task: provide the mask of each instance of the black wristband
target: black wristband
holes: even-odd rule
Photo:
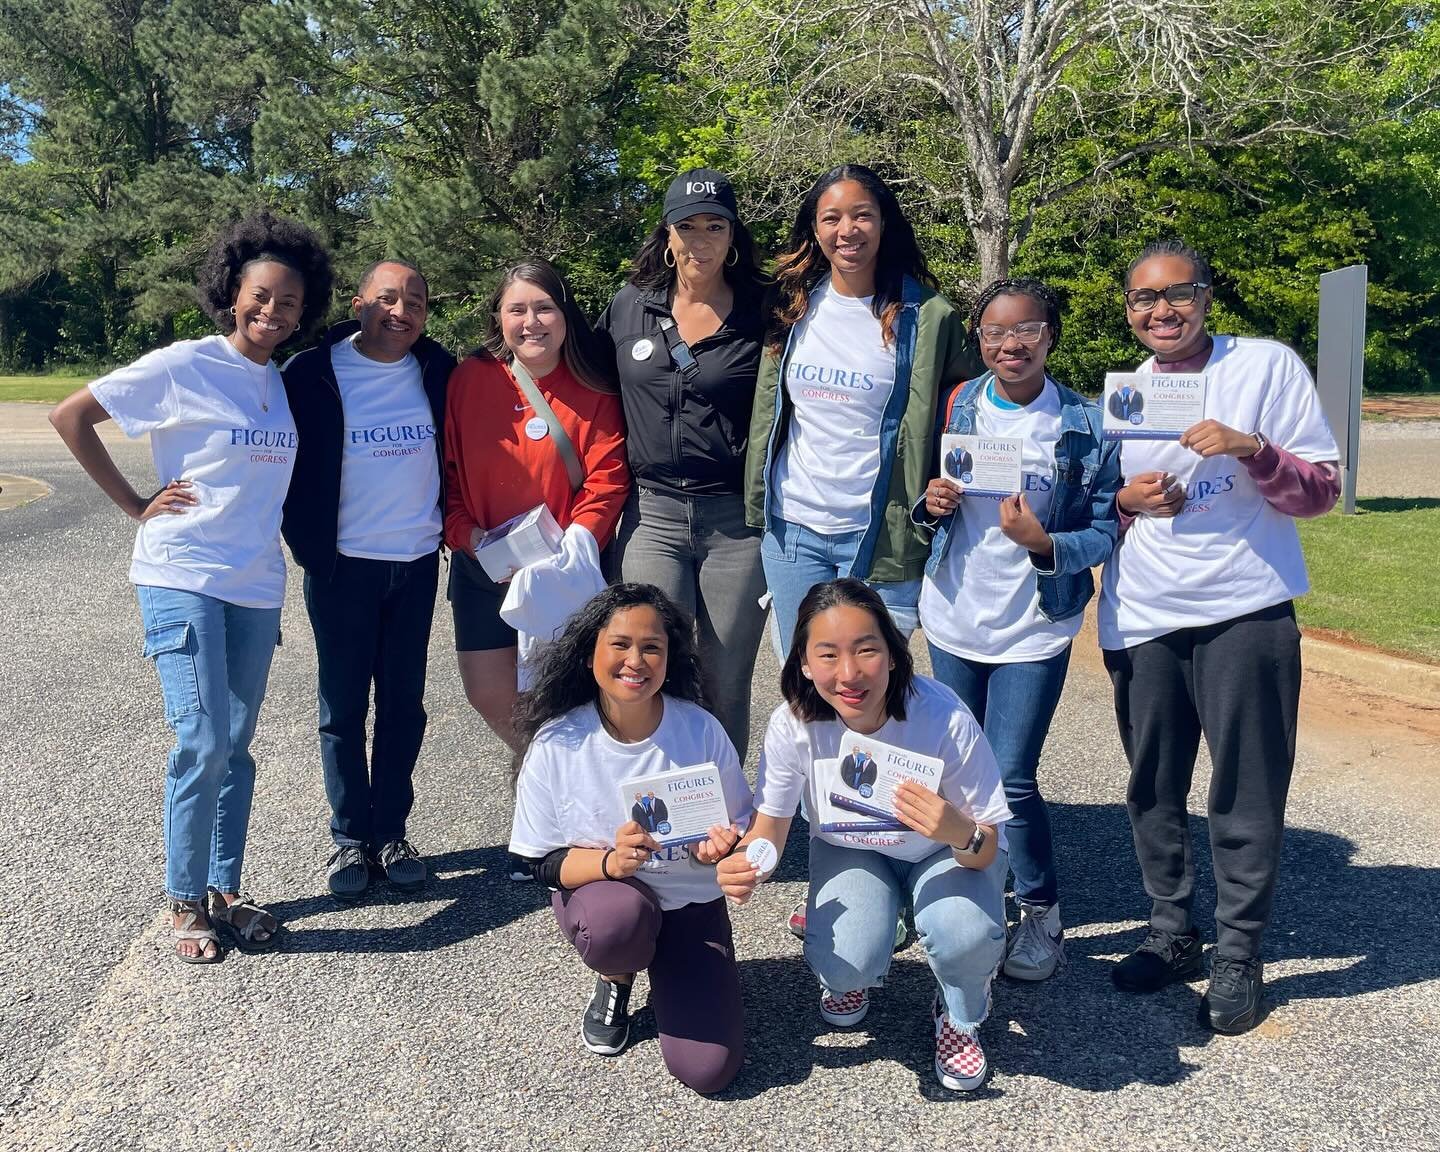
[[[615,850],[614,848],[607,848],[603,854],[600,863],[600,869],[604,879],[614,881],[616,878],[610,875],[606,866],[608,860]]]

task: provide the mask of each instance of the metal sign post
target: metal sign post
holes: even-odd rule
[[[1319,339],[1317,381],[1322,408],[1339,447],[1342,478],[1343,513],[1355,513],[1364,368],[1368,271],[1366,265],[1353,265],[1320,275]]]

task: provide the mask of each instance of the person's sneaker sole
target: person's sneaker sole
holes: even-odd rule
[[[413,892],[423,888],[427,877],[424,867],[417,861],[406,861],[407,867],[402,868],[399,862],[385,871],[386,878],[393,887],[404,892]]]
[[[617,1044],[608,1045],[598,1041],[592,1041],[586,1034],[582,1023],[581,1035],[582,1043],[585,1049],[593,1054],[610,1057],[617,1056],[623,1052],[628,1043],[629,1026],[627,1026],[623,1035]]]
[[[938,1082],[945,1088],[952,1091],[969,1092],[977,1090],[983,1086],[989,1075],[990,1071],[988,1061],[978,1076],[966,1078],[955,1077],[945,1072],[938,1056],[934,1059],[934,1069]]]
[[[327,886],[332,896],[344,902],[351,903],[358,901],[365,895],[370,885],[370,877],[368,869],[357,865],[351,865],[327,877]]]

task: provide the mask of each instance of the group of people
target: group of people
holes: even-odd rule
[[[845,164],[815,180],[768,275],[724,174],[700,169],[678,175],[624,285],[592,327],[557,268],[531,257],[506,269],[490,303],[485,342],[460,362],[424,334],[430,285],[411,263],[381,259],[359,277],[348,320],[277,369],[275,353],[329,311],[332,275],[324,246],[300,223],[259,212],[219,236],[199,276],[202,301],[222,334],[162,347],[67,398],[51,419],[88,474],[139,526],[130,571],[174,739],[165,787],[166,879],[177,959],[195,965],[275,946],[283,928],[239,883],[256,768],[249,750],[279,629],[285,578],[282,534],[300,568],[317,651],[320,754],[331,811],[330,891],[356,901],[380,875],[402,891],[424,884],[425,860],[406,837],[442,551],[461,682],[471,706],[516,754],[510,876],[548,885],[556,921],[596,980],[580,1029],[587,1049],[612,1056],[626,1047],[633,976],[647,971],[663,1057],[673,1075],[702,1094],[724,1089],[743,1064],[745,1027],[729,912],[773,873],[798,809],[809,821],[809,894],[789,919],[819,984],[819,1015],[834,1028],[858,1026],[912,926],[936,980],[934,1074],[950,1090],[974,1090],[989,1072],[980,1037],[994,975],[1043,981],[1064,965],[1059,869],[1037,768],[1100,565],[1099,632],[1130,772],[1127,806],[1151,914],[1146,939],[1112,970],[1118,988],[1141,993],[1203,976],[1186,803],[1201,736],[1214,764],[1208,810],[1217,892],[1216,937],[1200,1019],[1220,1033],[1246,1031],[1262,1013],[1261,939],[1271,911],[1295,740],[1301,664],[1292,600],[1308,588],[1294,518],[1325,512],[1338,496],[1337,452],[1303,361],[1276,341],[1211,334],[1212,273],[1204,256],[1175,240],[1147,245],[1126,271],[1120,306],[1147,356],[1137,372],[1204,374],[1205,418],[1174,440],[1106,439],[1101,407],[1052,378],[1046,362],[1063,335],[1060,299],[1042,282],[1008,278],[986,286],[966,319],[941,295],[895,193],[869,168]],[[539,506],[601,560],[611,581],[525,656],[506,587],[476,557],[485,533]],[[631,782],[701,765],[714,771],[727,820],[677,842],[664,798]],[[980,496],[941,463],[943,436],[1013,442],[1022,460],[1017,492]],[[755,789],[745,779],[751,683],[769,606],[783,655],[782,704],[768,718]],[[146,497],[129,486],[93,429],[106,418],[149,440],[161,489]],[[820,821],[828,772],[885,809],[886,820]],[[874,747],[899,749],[931,775],[879,783]],[[933,676],[915,671],[908,640],[921,627]],[[1012,874],[1019,926],[1008,932],[1004,888]]]

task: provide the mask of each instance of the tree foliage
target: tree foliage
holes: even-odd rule
[[[1065,294],[1068,324],[1056,367],[1083,387],[1136,355],[1117,303],[1121,271],[1142,240],[1176,230],[1214,254],[1221,321],[1238,330],[1271,333],[1314,355],[1318,273],[1357,260],[1371,266],[1369,383],[1392,389],[1440,384],[1440,213],[1435,212],[1440,123],[1433,0],[1135,0],[698,0],[680,9],[654,0],[538,0],[529,7],[465,0],[6,0],[0,6],[0,367],[123,360],[158,342],[203,330],[190,286],[201,251],[219,223],[260,202],[305,217],[333,245],[343,280],[387,253],[420,262],[434,286],[434,332],[457,348],[475,341],[498,269],[525,251],[560,260],[586,304],[597,308],[616,287],[674,172],[704,163],[733,173],[758,238],[773,245],[813,175],[843,160],[867,161],[893,179],[946,288],[963,302],[987,278],[1010,270],[1046,276]]]

